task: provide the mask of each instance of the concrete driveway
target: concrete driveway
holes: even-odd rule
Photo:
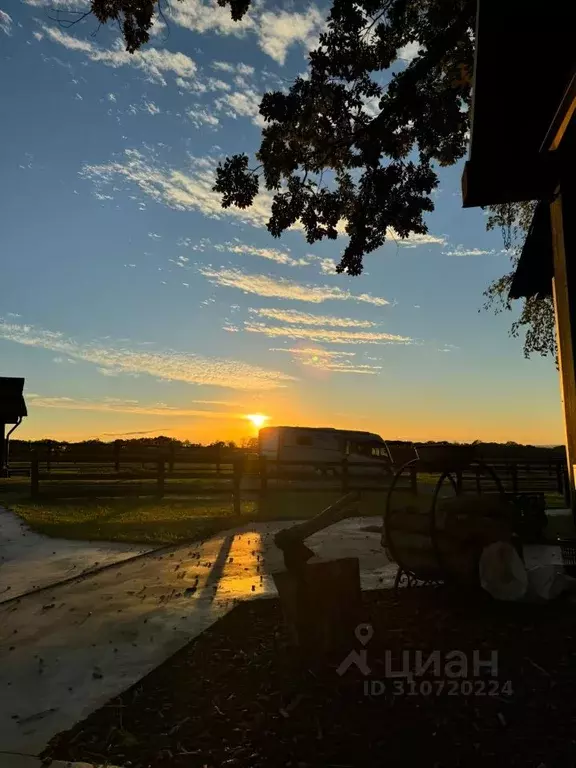
[[[0,696],[0,752],[37,755],[55,734],[68,728],[136,682],[232,608],[240,600],[268,597],[276,595],[271,573],[283,567],[282,556],[273,543],[273,534],[288,523],[255,524],[235,529],[192,546],[177,547],[120,564],[88,578],[0,605],[0,689],[8,695]],[[320,559],[350,556],[360,557],[363,589],[391,586],[397,567],[388,562],[380,546],[379,534],[362,530],[367,525],[375,523],[373,518],[351,518],[308,539]]]
[[[89,542],[50,538],[32,531],[16,514],[0,507],[0,602],[37,588],[41,588],[57,582],[150,550],[150,547],[102,542]]]

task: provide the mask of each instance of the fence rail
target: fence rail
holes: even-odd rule
[[[125,455],[120,465],[112,457],[107,460],[92,456],[59,457],[48,461],[45,456],[34,455],[31,462],[11,465],[17,473],[29,472],[31,498],[81,498],[85,497],[154,496],[158,498],[174,495],[182,496],[229,495],[235,512],[239,514],[242,497],[264,497],[278,491],[303,492],[318,490],[349,492],[355,490],[370,492],[388,490],[395,468],[383,461],[381,467],[372,462],[344,460],[322,463],[322,473],[318,472],[318,462],[299,460],[284,461],[251,455],[208,457],[199,457],[173,452],[167,455]],[[484,460],[496,473],[506,491],[512,493],[557,493],[567,498],[568,488],[566,463],[560,459],[522,460]],[[465,492],[490,493],[496,490],[495,481],[476,467],[472,466],[454,472],[458,489]],[[439,474],[428,474],[416,464],[408,467],[396,490],[415,495],[430,492]]]

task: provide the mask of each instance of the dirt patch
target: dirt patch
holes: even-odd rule
[[[573,603],[561,601],[548,605],[497,604],[481,594],[475,600],[425,588],[400,591],[398,598],[390,591],[365,593],[365,614],[374,631],[365,648],[370,674],[366,676],[354,665],[342,676],[335,671],[348,651],[333,658],[307,662],[298,659],[285,643],[278,600],[245,602],[129,690],[67,732],[54,737],[46,752],[49,757],[74,760],[105,760],[134,768],[170,768],[294,766],[353,767],[392,766],[499,766],[574,766],[576,755],[575,737],[576,629]],[[408,668],[415,673],[418,649],[425,659],[434,650],[440,654],[440,676],[428,672],[409,681],[386,676],[401,669],[401,652],[409,652]],[[475,649],[485,661],[493,650],[498,654],[496,676],[484,667],[475,678],[473,664]],[[452,651],[461,651],[461,657],[446,657]]]

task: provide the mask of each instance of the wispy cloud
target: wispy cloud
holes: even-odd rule
[[[492,255],[496,253],[495,249],[489,250],[484,250],[477,248],[467,248],[461,244],[450,250],[446,251],[442,251],[442,255],[453,256],[473,256]]]
[[[0,31],[7,35],[11,35],[12,31],[12,25],[13,21],[11,16],[6,12],[0,9]]]
[[[255,72],[255,68],[242,62],[238,63],[227,62],[216,60],[211,63],[211,68],[228,73],[244,76],[253,76]]]
[[[249,33],[256,35],[260,49],[279,64],[284,65],[289,48],[296,45],[308,51],[317,44],[318,36],[324,25],[324,15],[314,4],[305,12],[271,11],[263,11],[260,4],[253,6],[240,22],[233,22],[229,8],[220,7],[215,0],[206,3],[200,0],[188,0],[184,2],[171,4],[168,13],[169,17],[177,24],[192,31],[203,33],[208,32],[223,35],[242,37]],[[214,68],[230,72],[226,62],[214,62]]]
[[[324,357],[330,359],[341,359],[347,357],[352,357],[357,356],[355,352],[327,350],[319,347],[294,347],[290,348],[283,347],[279,348],[270,348],[269,351],[274,352],[289,353],[295,356],[312,357]]]
[[[225,94],[215,102],[217,108],[229,117],[235,118],[236,116],[249,117],[255,125],[262,127],[266,124],[264,119],[260,114],[259,109],[262,98],[262,94],[249,87],[245,87],[240,90]]]
[[[321,257],[313,254],[307,254],[307,259],[318,263],[323,274],[327,274],[336,275],[336,267],[337,265],[335,260],[330,258],[325,257]]]
[[[142,436],[163,434],[174,431],[175,427],[155,427],[154,429],[148,430],[143,430],[128,432],[106,432],[100,433],[95,437],[114,437],[119,438],[123,437],[126,438]]]
[[[270,351],[290,353],[297,362],[305,366],[336,373],[346,373],[376,375],[382,370],[382,366],[376,366],[369,364],[363,364],[350,360],[357,353],[351,352],[332,351],[317,347],[305,347],[303,348],[272,348]]]
[[[160,114],[161,110],[160,109],[155,103],[151,102],[146,102],[144,105],[143,110],[147,112],[152,115],[155,115]]]
[[[422,245],[446,245],[446,237],[434,235],[430,233],[422,234],[412,233],[406,238],[401,238],[393,229],[389,229],[386,234],[388,241],[394,241],[398,245],[405,248],[415,248]]]
[[[63,410],[71,410],[94,411],[108,413],[125,413],[146,416],[198,417],[203,418],[229,419],[236,416],[229,411],[216,411],[169,406],[163,403],[149,404],[143,404],[130,400],[118,400],[111,398],[100,400],[85,398],[80,399],[67,397],[45,397],[38,395],[28,395],[27,400],[32,408],[53,408]],[[236,418],[242,418],[242,414],[237,414]]]
[[[366,328],[375,327],[377,323],[366,320],[360,320],[335,316],[321,315],[315,315],[294,310],[272,309],[258,309],[250,308],[249,312],[256,315],[281,322],[291,323],[309,326],[317,326]]]
[[[185,54],[178,52],[172,52],[162,49],[147,47],[133,54],[126,52],[119,40],[117,46],[110,49],[104,49],[88,41],[77,38],[68,34],[58,27],[50,27],[46,25],[41,25],[48,39],[70,50],[84,53],[91,61],[100,62],[107,66],[115,68],[126,66],[134,66],[144,71],[150,80],[162,85],[167,85],[164,74],[169,73],[181,78],[191,78],[196,72],[197,68],[195,62]]]
[[[72,4],[69,0],[23,0],[24,4],[34,7],[49,8],[65,10],[69,10],[73,4],[74,11],[75,10],[86,10],[90,5],[90,0],[77,0]]]
[[[388,300],[365,293],[361,294],[353,294],[336,286],[321,286],[302,284],[282,278],[276,278],[272,276],[248,274],[236,269],[200,267],[199,271],[213,284],[225,287],[233,287],[249,293],[265,297],[270,297],[316,303],[320,303],[330,300],[345,300],[361,302],[381,306],[389,304]]]
[[[90,179],[99,187],[106,186],[116,182],[118,178],[123,178],[128,182],[136,185],[144,192],[155,200],[178,210],[196,210],[212,218],[232,217],[248,223],[256,227],[265,227],[270,216],[271,206],[271,196],[265,193],[258,195],[253,205],[244,211],[233,206],[227,209],[222,208],[220,195],[213,191],[216,160],[210,157],[189,157],[189,167],[185,170],[178,170],[160,165],[151,152],[147,156],[135,149],[126,149],[123,160],[100,165],[85,165],[82,171],[83,176]]]
[[[168,18],[188,30],[201,33],[210,32],[217,34],[230,35],[241,37],[245,35],[247,31],[256,29],[256,23],[252,13],[247,13],[241,21],[236,22],[232,19],[229,7],[220,7],[216,1],[210,2],[204,2],[200,0],[187,0],[183,2],[170,4],[167,13]]]
[[[0,319],[0,338],[27,346],[41,348],[97,365],[102,372],[113,375],[122,374],[146,374],[160,379],[245,390],[268,390],[283,386],[294,378],[286,374],[240,361],[217,358],[209,358],[194,354],[169,349],[157,352],[129,349],[112,342],[105,345],[99,341],[81,343],[66,337],[61,333],[37,328],[27,325],[8,323]]]
[[[324,370],[331,371],[336,373],[359,374],[377,375],[382,370],[382,366],[360,365],[355,366],[351,364],[349,365],[344,363],[340,364],[336,364],[318,365],[314,365],[314,367],[318,367]]]
[[[179,26],[194,32],[243,37],[248,34],[255,35],[260,49],[280,65],[284,65],[289,51],[293,47],[297,47],[306,52],[317,46],[319,36],[326,24],[325,13],[315,5],[311,5],[303,12],[280,10],[263,10],[263,4],[255,4],[241,21],[237,22],[232,19],[229,8],[220,6],[216,0],[185,0],[187,1],[170,4],[166,11],[167,18]],[[249,76],[253,74],[253,67],[241,63],[235,64],[220,61],[212,63],[214,68],[241,76]],[[30,6],[67,9],[71,7],[70,0],[23,0]],[[89,0],[74,0],[74,10],[81,10],[89,7]],[[151,33],[156,36],[164,29],[163,24],[156,22]],[[70,48],[73,46],[66,41],[69,36],[63,33],[64,37],[55,40]],[[109,64],[116,67],[128,62],[127,58],[119,64]],[[410,52],[409,46],[406,46],[406,57]],[[189,75],[178,75],[185,78]]]
[[[312,4],[305,13],[282,11],[266,11],[260,15],[258,32],[260,48],[280,65],[284,65],[289,48],[294,44],[298,44],[308,51],[317,46],[319,35],[325,25],[325,16]]]
[[[251,255],[270,260],[280,264],[291,266],[303,266],[309,263],[307,259],[301,258],[294,258],[285,251],[272,248],[260,248],[242,243],[236,240],[235,242],[228,242],[224,244],[218,244],[214,245],[215,249],[221,252],[226,252]]]
[[[231,85],[220,79],[209,77],[207,78],[198,78],[191,80],[187,80],[183,78],[176,78],[175,82],[178,87],[184,90],[200,94],[218,91],[227,91],[231,90]]]
[[[194,126],[199,129],[204,126],[208,126],[214,128],[219,125],[219,118],[213,114],[200,104],[196,104],[187,110],[186,114]]]
[[[412,338],[381,332],[334,330],[319,328],[291,326],[269,326],[262,323],[246,322],[243,328],[249,332],[263,334],[271,338],[288,338],[294,340],[300,340],[344,344],[412,344]]]

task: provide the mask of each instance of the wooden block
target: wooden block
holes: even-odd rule
[[[297,573],[288,571],[276,572],[273,576],[282,606],[286,625],[291,643],[309,654],[319,655],[346,647],[354,647],[354,630],[361,621],[362,604],[359,562],[358,558],[344,558],[326,562],[309,563]]]

